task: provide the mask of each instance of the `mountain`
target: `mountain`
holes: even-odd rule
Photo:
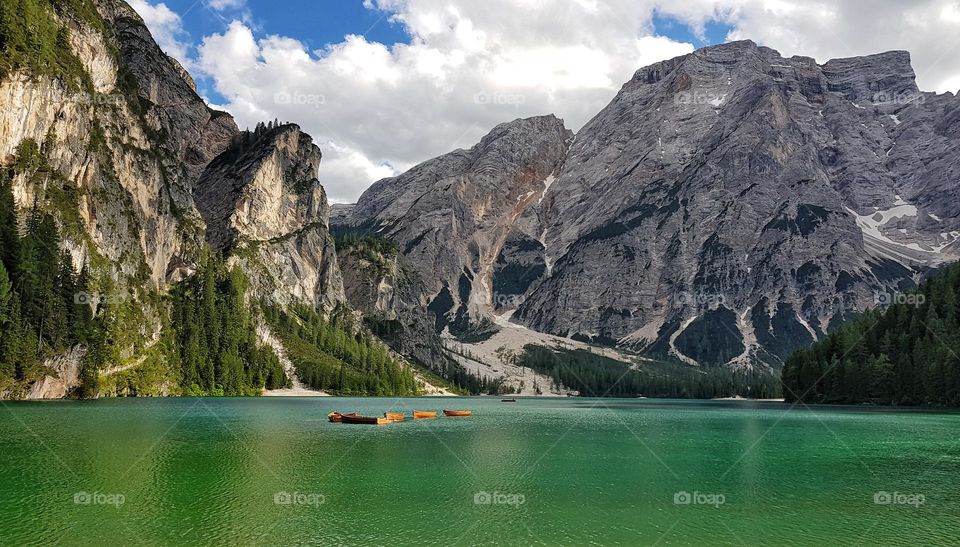
[[[907,288],[960,254],[960,201],[956,200],[960,167],[960,98],[918,91],[906,51],[818,63],[807,57],[782,58],[777,52],[745,40],[707,48],[639,70],[610,103],[570,140],[556,141],[537,172],[535,187],[517,181],[510,194],[471,176],[465,163],[437,174],[438,166],[452,164],[446,155],[372,187],[333,221],[364,225],[397,240],[427,278],[429,305],[460,331],[465,316],[475,328],[496,313],[511,313],[513,322],[551,335],[621,347],[695,364],[778,368],[791,352],[825,336],[847,318]],[[506,229],[478,246],[460,213],[464,210]],[[542,118],[510,123],[530,135],[515,144],[539,139]],[[475,195],[499,196],[500,207],[476,208]],[[473,184],[466,198],[441,182],[450,180]]]
[[[520,120],[499,125],[470,150],[458,150],[421,164],[400,176],[379,181],[366,191],[345,218],[335,218],[334,222],[377,233],[396,242],[412,266],[424,275],[425,288],[440,328],[449,323],[455,331],[468,331],[491,314],[494,297],[491,281],[499,253],[513,232],[519,215],[542,196],[551,175],[559,168],[573,136],[554,115]]]
[[[286,388],[365,396],[431,392],[570,394],[606,391],[627,371],[632,386],[662,393],[728,393],[743,381],[769,392],[769,370],[865,309],[888,303],[960,254],[958,195],[958,98],[918,91],[908,53],[895,52],[823,63],[738,41],[641,68],[606,108],[575,135],[552,114],[500,124],[470,149],[453,151],[372,185],[354,205],[330,207],[321,180],[322,152],[297,125],[275,121],[242,131],[230,115],[207,107],[185,69],[159,49],[138,15],[122,0],[22,0],[0,4],[0,288],[0,398],[134,395],[245,395]],[[693,374],[687,365],[729,366],[737,370]]]
[[[856,320],[846,323],[838,330],[811,347],[797,352],[787,362],[782,372],[785,400],[795,403],[852,403],[955,406],[960,405],[960,284],[960,266],[952,265],[914,291],[901,295],[889,309],[868,312]]]
[[[895,52],[817,64],[807,57],[782,58],[777,52],[746,41],[704,49],[639,70],[611,104],[581,130],[543,204],[544,248],[553,272],[524,300],[515,317],[536,329],[626,344],[703,363],[780,363],[790,352],[823,336],[851,312],[873,307],[879,296],[911,286],[928,268],[957,257],[960,205],[944,197],[957,194],[959,100],[953,96],[918,92],[907,53]],[[556,299],[572,293],[584,295],[577,299]]]
[[[109,301],[123,319],[112,320],[111,345],[120,358],[129,358],[159,344],[163,309],[148,296],[195,272],[203,240],[203,225],[193,206],[192,184],[208,162],[225,149],[238,129],[230,116],[208,109],[179,65],[160,51],[136,13],[123,3],[82,1],[66,3],[27,0],[3,4],[0,14],[4,65],[0,87],[0,111],[4,117],[0,145],[6,190],[12,194],[19,218],[5,219],[26,240],[37,240],[36,217],[48,217],[57,234],[44,240],[43,253],[59,258],[61,251],[67,253],[67,270],[88,277],[87,289],[94,295],[81,295],[77,303],[66,297],[63,308],[81,315],[97,314],[93,308]],[[39,379],[56,389],[30,391],[30,397],[61,395],[77,387],[86,352],[81,347],[66,366],[72,373],[49,376],[43,361],[65,347],[93,336],[79,332],[72,340],[55,340],[55,334],[32,330],[38,324],[49,324],[50,314],[45,305],[22,300],[18,330],[40,349],[29,354],[14,352],[12,340],[6,340],[4,360],[17,369],[3,383],[15,394]],[[6,270],[20,294],[35,284],[41,301],[57,280],[38,275],[33,281],[25,274],[31,270],[44,273],[34,251],[8,255]],[[155,380],[155,393],[168,393],[175,379],[168,369]]]
[[[333,239],[328,229],[330,211],[325,192],[317,177],[322,154],[311,138],[294,125],[288,124],[270,128],[262,127],[251,133],[238,134],[229,148],[210,162],[194,185],[196,205],[206,225],[206,238],[211,247],[221,252],[229,252],[245,271],[250,272],[256,295],[284,305],[294,302],[314,305],[328,312],[346,301]]]
[[[322,153],[296,125],[273,122],[242,132],[229,114],[209,108],[197,94],[194,82],[180,64],[160,50],[138,14],[122,0],[20,0],[0,5],[0,276],[0,398],[94,397],[116,395],[251,394],[292,385],[348,394],[411,394],[426,386],[414,368],[373,336],[348,307],[334,241],[328,227],[330,209],[318,173]]]
[[[426,162],[397,177],[379,181],[366,191],[355,206],[335,206],[330,223],[336,233],[361,237],[359,249],[347,240],[341,251],[348,302],[376,323],[375,331],[386,337],[393,346],[458,384],[480,392],[497,391],[504,377],[515,376],[503,384],[522,393],[535,394],[535,381],[548,386],[550,378],[527,371],[504,372],[515,368],[492,355],[490,360],[499,364],[496,368],[450,351],[437,335],[447,331],[467,340],[484,340],[498,329],[492,321],[497,289],[490,281],[499,267],[498,256],[506,244],[515,239],[521,215],[539,200],[563,159],[573,136],[555,116],[543,116],[500,124],[469,150],[458,150]]]

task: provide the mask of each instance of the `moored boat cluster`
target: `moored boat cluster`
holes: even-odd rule
[[[328,418],[330,422],[338,423],[357,424],[380,425],[397,422],[402,422],[406,420],[408,416],[403,412],[385,412],[382,417],[374,416],[363,416],[356,412],[344,413],[333,411],[328,414]],[[414,410],[411,417],[415,420],[435,418],[439,415],[437,411],[420,411]],[[471,415],[473,411],[461,410],[443,410],[443,415],[447,417],[466,417]]]

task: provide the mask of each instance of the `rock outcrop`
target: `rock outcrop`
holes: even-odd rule
[[[300,128],[292,124],[238,135],[233,145],[210,163],[196,184],[194,194],[198,208],[207,225],[206,238],[213,248],[223,252],[233,252],[234,260],[251,274],[254,294],[283,305],[295,302],[317,305],[328,311],[345,300],[333,241],[328,229],[329,209],[325,192],[317,177],[321,156],[320,150]]]
[[[365,192],[354,209],[340,208],[339,215],[350,226],[390,238],[397,243],[413,268],[421,274],[430,309],[438,319],[441,330],[449,324],[454,331],[468,331],[479,326],[492,313],[494,299],[492,281],[498,256],[524,210],[541,197],[551,176],[559,169],[573,135],[553,116],[517,120],[498,126],[470,150],[458,150],[419,165],[399,177],[381,180]]]
[[[77,346],[64,354],[44,361],[43,368],[45,375],[31,386],[25,398],[31,400],[54,399],[60,399],[70,396],[81,384],[80,375],[82,360],[86,352],[84,348]]]
[[[410,359],[436,371],[452,364],[443,351],[442,343],[435,331],[435,316],[428,311],[427,290],[423,283],[423,276],[414,270],[405,257],[396,252],[387,252],[360,245],[343,244],[338,249],[338,258],[343,277],[346,298],[351,308],[362,311],[369,327],[395,350]]]
[[[317,178],[322,153],[313,143],[311,138],[293,124],[268,130],[263,130],[262,134],[246,133],[238,136],[236,143],[214,159],[203,172],[194,188],[198,208],[207,224],[207,238],[213,248],[220,250],[230,250],[240,238],[249,241],[267,241],[301,230],[309,224],[326,224],[330,215],[324,191]]]
[[[82,232],[70,234],[78,245],[74,256],[78,267],[94,251],[115,265],[117,281],[135,277],[157,288],[165,286],[178,263],[193,251],[184,243],[197,233],[186,234],[181,219],[193,209],[190,191],[202,165],[226,147],[237,128],[230,116],[210,110],[180,76],[176,63],[159,50],[138,15],[122,1],[99,1],[105,26],[103,32],[66,17],[62,23],[70,29],[71,47],[92,82],[92,88],[74,89],[59,78],[17,71],[0,80],[0,157],[9,162],[17,146],[26,140],[43,143],[44,155],[58,186],[62,184],[78,196],[77,207],[83,222]],[[31,207],[39,190],[42,195],[50,181],[37,188],[34,182],[20,176],[13,183],[19,207]]]

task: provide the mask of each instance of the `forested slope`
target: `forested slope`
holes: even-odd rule
[[[958,303],[960,299],[960,265],[952,265],[924,284],[915,292],[894,297],[897,303],[886,310],[871,311],[848,323],[822,341],[807,349],[796,352],[787,362],[782,374],[785,398],[789,401],[836,403],[859,403],[960,406],[960,325]]]

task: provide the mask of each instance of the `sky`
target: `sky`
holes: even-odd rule
[[[164,51],[180,60],[196,79],[199,92],[211,106],[231,112],[242,129],[273,118],[297,123],[314,138],[324,154],[319,176],[332,202],[351,203],[374,181],[403,172],[418,163],[458,148],[469,148],[498,123],[533,115],[556,114],[575,132],[606,105],[638,68],[728,40],[750,39],[788,55],[807,55],[820,61],[892,50],[909,50],[921,90],[956,93],[960,88],[960,0],[128,0],[143,18]]]

